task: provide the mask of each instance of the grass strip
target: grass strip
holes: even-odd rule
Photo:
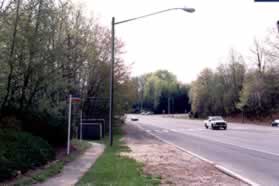
[[[127,157],[120,156],[120,152],[127,152],[131,150],[124,143],[121,139],[123,136],[123,132],[121,127],[114,128],[114,142],[113,146],[109,146],[109,142],[107,136],[104,141],[106,145],[106,148],[102,156],[99,157],[96,162],[89,170],[80,180],[75,186],[107,186],[148,186],[159,185],[160,181],[160,177],[153,177],[149,175],[144,175],[143,170],[143,165],[135,160]]]

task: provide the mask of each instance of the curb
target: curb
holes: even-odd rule
[[[145,129],[141,126],[138,124],[134,125],[136,126],[140,129],[146,132],[156,138],[165,143],[173,146],[180,150],[198,158],[199,159],[208,163],[214,166],[215,168],[224,173],[243,182],[252,186],[260,186],[259,184],[254,182],[249,179],[242,176],[224,167],[215,163],[212,161],[208,160],[208,159],[201,156],[197,154],[183,148],[173,143],[163,139],[155,134],[154,134],[149,131]]]

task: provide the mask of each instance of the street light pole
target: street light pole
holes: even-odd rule
[[[110,100],[109,117],[109,134],[110,146],[112,146],[113,142],[112,121],[113,123],[113,102],[114,94],[113,96],[114,80],[114,63],[115,45],[115,19],[116,18],[112,17],[111,28],[111,38],[112,42],[111,55],[111,61],[110,78]]]
[[[172,114],[170,112],[170,96],[168,96],[168,114]]]
[[[110,99],[109,118],[109,135],[110,143],[111,147],[113,143],[113,134],[112,130],[113,116],[113,100],[114,94],[113,96],[114,76],[114,65],[115,47],[115,25],[124,23],[132,21],[139,19],[144,18],[155,15],[174,10],[182,10],[186,12],[191,13],[195,12],[195,9],[193,8],[189,8],[185,7],[183,8],[172,8],[159,11],[148,14],[142,16],[136,17],[129,19],[121,21],[115,22],[115,19],[116,18],[112,17],[111,28],[111,45],[112,43],[111,50],[111,60],[110,79]]]

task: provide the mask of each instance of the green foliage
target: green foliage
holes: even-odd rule
[[[279,99],[279,81],[278,79],[279,71],[275,69],[270,69],[268,72],[264,73],[255,72],[251,72],[246,76],[240,98],[240,101],[237,106],[242,110],[248,114],[255,114],[258,116],[263,116],[271,114],[278,108],[279,104],[278,97]]]
[[[56,115],[47,113],[35,112],[29,112],[22,114],[18,114],[18,116],[22,122],[22,130],[26,131],[33,134],[34,135],[39,136],[48,141],[48,143],[52,145],[53,146],[57,146],[61,145],[65,143],[67,138],[67,124],[66,124],[62,115]]]
[[[42,168],[36,170],[30,174],[26,175],[24,175],[15,180],[11,185],[16,186],[27,186],[32,185],[39,182],[43,182],[49,178],[58,174],[63,170],[63,168],[67,163],[72,161],[79,157],[79,155],[86,151],[91,146],[88,142],[84,141],[76,140],[72,140],[71,144],[76,149],[68,156],[63,157],[63,159],[57,160],[52,162],[46,166]]]
[[[26,172],[29,169],[37,167],[45,164],[49,161],[55,159],[55,153],[51,146],[47,142],[42,139],[38,137],[33,136],[28,133],[21,132],[10,130],[0,130],[0,173],[1,171],[0,182],[6,179],[16,175],[18,170],[22,173]]]
[[[160,70],[153,73],[149,73],[137,78],[135,82],[137,85],[134,92],[137,94],[134,107],[138,110],[147,110],[152,111],[158,113],[163,113],[163,112],[167,113],[169,108],[171,113],[183,113],[187,110],[190,111],[190,106],[188,103],[188,92],[189,90],[187,86],[182,84],[178,82],[175,75],[165,70]],[[170,106],[168,109],[168,105]]]
[[[100,25],[97,21],[84,15],[82,9],[75,7],[72,2],[64,0],[59,1],[45,0],[10,0],[0,1],[2,6],[0,8],[0,124],[2,118],[8,116],[16,117],[17,120],[22,120],[23,128],[46,139],[51,143],[64,139],[65,120],[67,113],[67,99],[69,94],[79,95],[82,99],[81,106],[85,112],[90,112],[85,103],[88,97],[98,97],[107,98],[109,95],[109,82],[111,43],[111,34],[109,29]],[[127,83],[130,81],[127,66],[125,66],[121,56],[123,47],[123,43],[116,39],[115,46],[115,97],[115,114],[122,114],[126,106],[126,95]],[[107,102],[97,106],[96,110],[100,110],[99,117],[108,116],[108,106]],[[36,128],[42,128],[41,132]]]
[[[222,64],[218,67],[216,73],[209,69],[206,69],[201,72],[196,81],[191,84],[190,97],[192,108],[192,112],[195,116],[204,117],[211,115],[224,115],[237,113],[239,111],[237,105],[239,102],[241,92],[245,76],[246,69],[241,55],[236,55],[233,51],[229,59],[231,61],[226,65]]]
[[[265,43],[260,43],[259,41],[255,40],[253,49],[251,51],[252,56],[248,59],[252,64],[249,69],[247,69],[242,56],[232,51],[229,56],[228,63],[220,65],[215,72],[210,73],[205,69],[191,85],[190,98],[191,99],[192,111],[195,116],[205,117],[205,116],[213,114],[229,115],[241,112],[247,116],[260,117],[271,115],[279,110],[279,71],[278,58],[279,54],[278,45],[279,38],[278,33],[273,32],[268,37]]]

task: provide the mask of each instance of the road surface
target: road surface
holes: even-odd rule
[[[190,151],[218,164],[228,169],[261,185],[268,186],[279,186],[279,128],[253,125],[248,125],[233,123],[229,123],[228,130],[215,130],[205,129],[203,122],[198,120],[177,119],[158,116],[148,116],[137,115],[139,121],[132,122],[139,125],[147,131],[152,133],[167,141],[168,141],[182,148]],[[128,115],[128,121],[132,116],[133,115]]]

